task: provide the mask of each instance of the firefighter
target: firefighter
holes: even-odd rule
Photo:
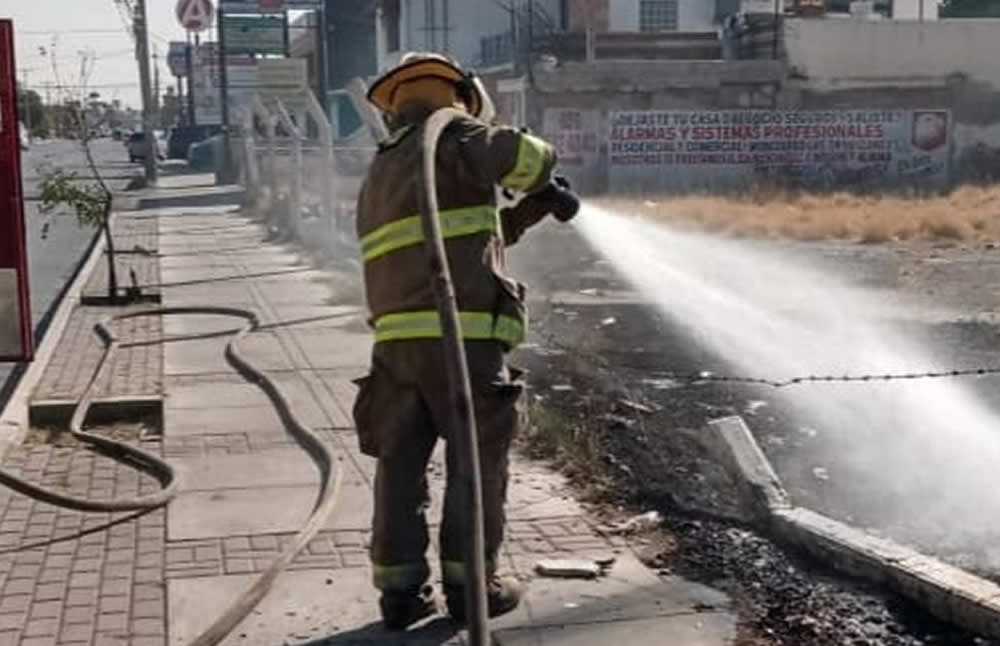
[[[567,220],[566,198],[574,199],[566,183],[551,182],[556,156],[549,143],[514,128],[491,126],[478,119],[486,100],[473,76],[444,55],[414,52],[373,84],[367,96],[394,129],[376,153],[358,199],[357,230],[363,255],[366,296],[375,336],[370,374],[356,382],[360,387],[353,411],[362,452],[377,459],[371,555],[375,585],[381,592],[380,607],[386,628],[400,631],[437,610],[426,553],[429,541],[425,511],[429,503],[426,466],[439,436],[446,440],[447,481],[439,540],[442,577],[448,612],[457,621],[465,621],[464,522],[455,443],[447,441],[451,416],[440,328],[423,239],[416,182],[421,175],[422,123],[438,108],[455,107],[469,114],[445,130],[439,143],[436,169],[441,228],[453,277],[468,360],[479,439],[483,490],[489,615],[496,616],[516,608],[522,594],[516,581],[495,574],[504,529],[504,507],[508,477],[508,452],[519,422],[515,405],[523,389],[519,371],[506,365],[505,354],[521,342],[525,329],[524,287],[504,273],[504,247],[517,241],[526,229],[551,213]],[[527,195],[516,206],[497,212],[496,186]]]

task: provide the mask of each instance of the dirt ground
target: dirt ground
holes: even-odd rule
[[[531,341],[514,359],[529,370],[531,409],[539,423],[530,442],[536,453],[556,459],[594,501],[635,511],[661,510],[667,541],[651,559],[656,565],[727,587],[755,620],[745,628],[745,644],[966,645],[995,643],[930,620],[920,609],[862,583],[843,580],[824,565],[787,553],[745,525],[725,476],[711,463],[699,439],[700,428],[710,419],[737,414],[745,418],[784,481],[795,503],[888,535],[903,531],[915,546],[964,567],[980,561],[967,544],[942,542],[950,529],[939,525],[899,528],[899,518],[862,516],[851,501],[890,494],[853,487],[849,466],[830,462],[826,436],[813,433],[766,388],[712,383],[676,383],[662,377],[665,372],[728,372],[720,358],[697,346],[680,326],[659,316],[642,303],[609,296],[629,287],[569,228],[545,224],[512,253],[513,272],[529,284],[533,320]],[[946,198],[774,196],[754,201],[696,197],[661,202],[604,202],[622,211],[654,213],[676,227],[713,231],[726,236],[750,237],[817,259],[854,283],[901,294],[927,306],[904,324],[932,342],[938,354],[957,365],[1000,365],[997,318],[1000,307],[1000,222],[1000,189],[967,188]],[[1000,411],[1000,377],[977,380],[969,385]],[[816,463],[835,475],[837,487],[817,476]]]

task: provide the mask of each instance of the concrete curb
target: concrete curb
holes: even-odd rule
[[[992,638],[1000,638],[1000,586],[887,539],[874,536],[809,510],[792,506],[780,481],[741,417],[729,417],[711,421],[708,425],[709,446],[734,479],[756,518],[780,541],[793,546],[845,573],[883,585],[924,608],[936,618]]]
[[[79,303],[82,292],[95,268],[98,261],[102,258],[105,247],[104,236],[98,233],[87,255],[84,259],[69,288],[64,292],[39,345],[36,350],[34,359],[22,374],[9,399],[0,413],[0,460],[4,459],[9,451],[20,444],[29,427],[30,396],[42,376],[61,338],[73,310]]]

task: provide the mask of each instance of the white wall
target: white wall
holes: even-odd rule
[[[939,15],[938,0],[894,0],[893,9],[893,20],[917,20],[921,19],[921,2],[923,5],[923,20],[937,20]]]
[[[858,21],[847,19],[793,19],[786,22],[786,40],[790,63],[814,80],[841,84],[894,81],[902,82],[944,78],[957,73],[968,75],[972,80],[991,84],[1000,90],[1000,20],[957,19],[920,23],[909,21]]]
[[[609,4],[609,31],[616,32],[639,31],[639,0],[607,0]]]
[[[715,3],[707,0],[679,0],[678,13],[678,31],[714,31]]]
[[[499,3],[492,0],[435,0],[435,22],[439,28],[433,36],[430,31],[425,30],[425,0],[401,0],[400,31],[400,51],[423,50],[432,50],[449,53],[464,64],[472,66],[480,64],[480,39],[510,31],[510,14]],[[536,6],[547,10],[558,26],[560,15],[560,0],[534,0]],[[383,67],[390,67],[399,58],[386,53],[380,58]],[[447,3],[449,28],[446,37],[443,29],[445,3]]]

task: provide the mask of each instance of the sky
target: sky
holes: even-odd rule
[[[75,83],[79,73],[80,50],[89,50],[94,54],[95,62],[89,84],[107,100],[120,99],[124,104],[139,107],[138,65],[134,57],[132,40],[112,0],[0,0],[0,18],[11,18],[14,22],[17,62],[17,68],[27,70],[27,85],[45,95],[45,81],[56,84],[50,60],[38,53],[39,46],[49,46],[55,35],[59,76],[65,84]],[[170,40],[185,40],[185,33],[175,18],[176,0],[147,0],[150,28],[150,47],[158,49],[161,89],[176,82],[169,74],[166,64],[167,45]],[[19,81],[25,83],[25,74],[19,71]]]

